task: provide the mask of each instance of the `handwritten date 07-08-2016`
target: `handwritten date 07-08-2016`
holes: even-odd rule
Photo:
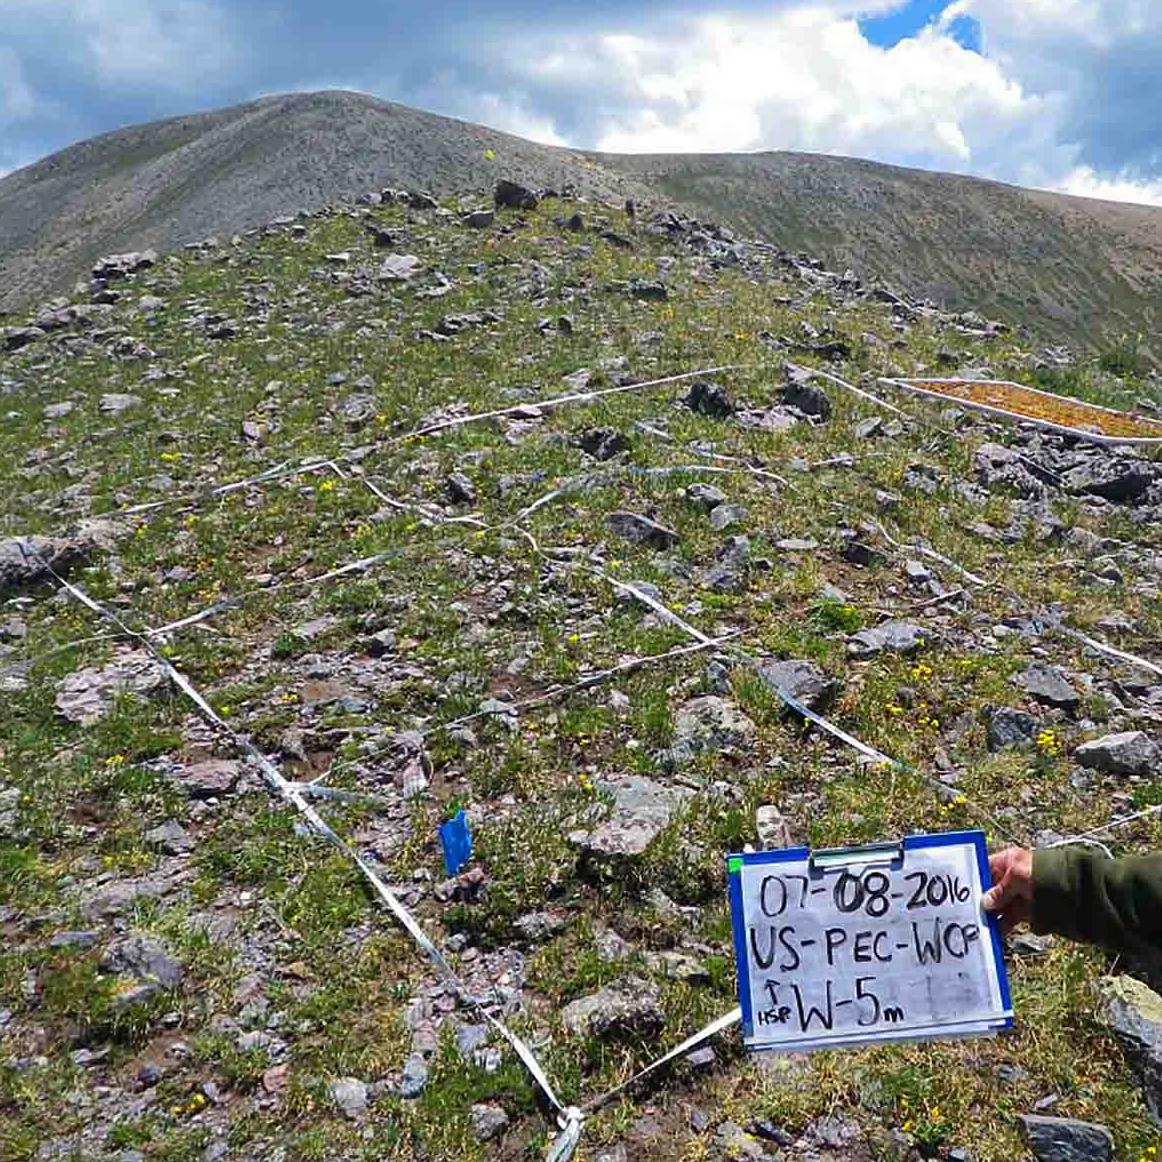
[[[900,1025],[909,1020],[903,1004],[881,999],[876,983],[902,961],[930,972],[940,966],[952,967],[978,953],[982,925],[967,918],[965,906],[974,889],[958,875],[921,869],[892,875],[875,868],[858,874],[844,870],[833,876],[817,877],[776,872],[762,877],[747,933],[748,950],[753,966],[763,975],[766,1006],[756,1008],[754,1020],[756,1027],[791,1026],[803,1033],[831,1031],[844,1009],[851,1007],[857,1028]],[[836,923],[805,922],[810,911],[816,918],[821,910],[833,914]]]

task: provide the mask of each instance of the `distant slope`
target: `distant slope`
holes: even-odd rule
[[[712,213],[747,233],[820,257],[830,265],[880,277],[892,287],[955,308],[975,308],[995,317],[1029,324],[1040,333],[1090,343],[1141,330],[1147,340],[1162,321],[1162,210],[1025,190],[978,179],[818,155],[767,153],[752,155],[625,156],[599,155],[602,166],[630,176],[701,212]]]
[[[221,111],[132,127],[79,144],[0,180],[0,309],[15,309],[73,282],[100,254],[148,246],[167,247],[259,225],[277,216],[393,184],[447,194],[486,189],[501,175],[588,195],[672,202],[745,233],[881,280],[897,290],[1028,325],[1040,336],[1094,346],[1127,333],[1162,333],[1162,210],[1062,197],[973,179],[832,157],[791,153],[641,156],[590,154],[541,146],[492,130],[345,91],[273,97]]]

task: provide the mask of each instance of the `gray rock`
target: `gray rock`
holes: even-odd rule
[[[365,423],[377,413],[378,407],[378,401],[374,396],[367,393],[353,393],[342,400],[336,409],[338,415],[349,427],[353,429]]]
[[[146,844],[159,849],[167,854],[176,855],[188,852],[193,846],[193,840],[181,825],[175,820],[171,819],[145,832],[143,837]]]
[[[794,846],[788,822],[779,807],[767,803],[756,808],[755,816],[756,832],[762,850],[773,850]]]
[[[19,808],[21,797],[21,791],[19,787],[6,787],[0,786],[0,839],[18,838],[20,834],[19,813]]]
[[[590,831],[578,833],[575,837],[584,854],[592,859],[629,858],[640,856],[693,795],[692,789],[678,786],[667,786],[639,775],[624,775],[601,780],[597,784],[598,793],[613,797],[613,806],[610,815]]]
[[[1034,662],[1024,671],[1013,679],[1014,683],[1037,701],[1072,713],[1078,708],[1080,697],[1059,668],[1040,662]]]
[[[1037,732],[1038,726],[1037,720],[1027,713],[1013,708],[1003,707],[989,710],[987,724],[987,744],[990,750],[995,751],[1020,747],[1031,744]]]
[[[704,381],[695,381],[684,400],[685,405],[697,413],[715,418],[725,418],[733,414],[736,410],[735,404],[725,389],[720,385]]]
[[[1113,1156],[1113,1137],[1105,1126],[1071,1119],[1047,1117],[1036,1115],[1021,1115],[1023,1133],[1034,1155],[1042,1162],[1108,1162]]]
[[[812,552],[819,548],[819,542],[812,538],[799,538],[792,537],[779,539],[774,546],[782,552],[791,553],[803,553]]]
[[[232,760],[206,760],[183,769],[178,777],[181,784],[190,798],[199,799],[218,798],[229,794],[234,791],[241,775],[241,764]]]
[[[679,708],[675,718],[674,741],[669,753],[674,763],[688,762],[703,753],[745,749],[756,735],[756,726],[734,703],[713,695],[707,695],[690,701]]]
[[[50,938],[49,947],[55,949],[71,949],[86,950],[95,946],[100,938],[99,932],[92,930],[70,930],[56,933]]]
[[[826,420],[830,417],[832,408],[829,398],[820,387],[806,379],[799,377],[794,377],[782,388],[781,397],[784,405],[796,408],[804,414]]]
[[[330,1082],[329,1095],[345,1116],[351,1119],[358,1119],[366,1111],[368,1103],[368,1087],[361,1079],[346,1077]]]
[[[494,205],[498,208],[510,208],[522,210],[531,210],[536,209],[538,202],[536,195],[530,190],[523,186],[508,179],[501,179],[497,184],[494,191]]]
[[[664,283],[656,280],[648,280],[634,277],[624,284],[625,291],[629,296],[646,301],[666,301],[668,297],[668,289]]]
[[[1162,751],[1154,741],[1140,730],[1113,734],[1086,743],[1077,748],[1074,757],[1081,766],[1112,775],[1145,777],[1155,774],[1162,765]]]
[[[827,709],[836,694],[836,682],[815,663],[806,659],[790,659],[762,664],[758,669],[758,673],[763,682],[776,693],[782,691],[812,710],[821,713]]]
[[[582,433],[577,440],[578,446],[589,455],[602,462],[607,461],[630,448],[630,441],[621,433],[609,428],[596,428]]]
[[[495,223],[495,214],[493,210],[479,209],[466,214],[461,220],[464,225],[471,228],[482,229],[490,227]]]
[[[737,535],[728,539],[718,550],[716,563],[703,570],[700,575],[700,581],[703,586],[719,593],[742,593],[747,589],[749,575],[750,545],[746,537]],[[721,506],[713,511],[712,518],[729,507]]]
[[[100,411],[109,414],[120,414],[143,403],[141,397],[131,393],[105,393],[100,397],[99,404]]]
[[[384,259],[379,269],[378,275],[379,281],[408,281],[417,275],[422,269],[422,265],[419,259],[413,255],[391,254]]]
[[[184,975],[182,964],[170,954],[160,940],[150,935],[135,933],[116,941],[107,948],[100,961],[100,970],[125,982],[127,987],[118,990],[116,1005],[120,1008],[150,1000],[163,991],[179,988]]]
[[[457,472],[449,475],[445,481],[445,490],[450,501],[454,504],[475,504],[477,497],[475,486],[465,474]]]
[[[722,504],[715,507],[710,514],[710,522],[715,531],[723,531],[732,526],[744,523],[749,516],[749,511],[744,505]]]
[[[646,544],[661,551],[674,547],[678,540],[678,533],[642,515],[626,511],[619,511],[611,514],[606,518],[606,526],[613,533],[633,542]]]
[[[627,976],[607,986],[596,993],[572,1002],[562,1010],[562,1022],[566,1032],[574,1036],[590,1036],[605,1039],[624,1037],[653,1037],[663,1029],[665,1020],[655,989],[647,982],[636,976]]]
[[[406,1100],[413,1100],[419,1097],[427,1083],[429,1075],[429,1068],[423,1057],[418,1054],[411,1054],[405,1062],[398,1090],[399,1096]]]
[[[155,265],[158,259],[157,251],[149,249],[141,252],[132,252],[106,256],[99,258],[92,269],[92,278],[109,281],[122,278]]]
[[[1130,976],[1104,977],[1097,986],[1101,1000],[1099,1018],[1116,1036],[1140,1079],[1147,1105],[1156,1124],[1162,1127],[1162,997],[1142,982]]]
[[[924,627],[906,621],[892,620],[870,629],[864,630],[852,636],[848,642],[848,654],[855,658],[867,657],[886,651],[908,655],[914,652],[926,643],[928,634]]]
[[[773,407],[764,409],[748,409],[737,412],[734,418],[736,423],[745,428],[769,432],[783,432],[795,427],[802,421],[798,413],[782,407]]]
[[[1138,500],[1147,492],[1158,476],[1158,468],[1149,462],[1126,460],[1103,455],[1066,472],[1064,479],[1067,488],[1074,492],[1100,497],[1116,503],[1130,503]]]
[[[707,512],[710,512],[727,501],[727,494],[717,487],[701,483],[695,483],[686,487],[685,494],[687,501],[695,507]]]
[[[112,548],[120,531],[117,526],[107,521],[91,521],[83,524],[74,534],[52,538],[34,535],[0,540],[0,595],[7,590],[35,583],[48,577],[51,570],[63,572],[75,564],[86,559],[96,550]]]
[[[321,617],[295,625],[291,631],[293,636],[303,642],[310,642],[325,635],[340,625],[340,619],[334,615],[326,614]]]
[[[846,540],[843,546],[842,555],[847,562],[865,567],[880,566],[884,564],[886,559],[882,553],[856,538]]]
[[[47,405],[43,408],[43,415],[46,420],[54,420],[66,417],[75,410],[75,404],[70,401],[64,401]]]
[[[517,918],[513,924],[514,929],[529,943],[542,943],[563,930],[569,921],[562,915],[545,911],[529,912]]]
[[[0,329],[0,342],[4,351],[13,352],[21,349],[41,338],[45,335],[45,331],[39,327],[33,326],[25,326],[21,327],[7,327]]]
[[[84,668],[66,676],[58,687],[54,705],[59,715],[69,721],[88,726],[108,714],[118,696],[129,694],[146,697],[163,685],[164,677],[155,660],[145,650],[133,651],[122,650],[103,668]]]
[[[471,1107],[470,1114],[473,1131],[477,1140],[481,1142],[489,1142],[494,1140],[502,1133],[509,1123],[508,1115],[500,1106],[490,1103],[478,1103]]]

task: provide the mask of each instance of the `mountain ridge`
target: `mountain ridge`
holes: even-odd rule
[[[16,311],[82,277],[100,254],[151,246],[166,250],[214,234],[233,234],[301,209],[314,210],[388,185],[429,189],[440,196],[477,195],[506,172],[534,186],[565,189],[594,200],[632,197],[678,207],[789,250],[802,251],[946,308],[983,310],[1047,339],[1091,347],[1162,330],[1162,210],[1033,191],[992,181],[825,155],[771,151],[753,154],[610,154],[540,145],[500,131],[343,90],[269,96],[229,108],[128,127],[73,145],[0,180],[0,310]]]

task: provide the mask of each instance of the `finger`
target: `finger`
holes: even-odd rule
[[[1004,878],[1009,869],[1012,859],[1012,849],[1011,847],[992,854],[989,858],[990,875],[994,881],[999,882]]]
[[[1017,896],[1017,886],[1012,874],[1006,873],[1003,878],[982,896],[982,907],[989,912],[1003,912],[1006,908]]]

